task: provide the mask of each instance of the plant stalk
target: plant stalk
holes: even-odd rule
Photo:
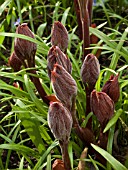
[[[89,3],[88,5],[88,0],[78,0],[79,7],[80,13],[80,17],[82,25],[82,34],[83,38],[82,36],[83,44],[83,54],[82,61],[84,61],[85,56],[90,53],[90,50],[85,48],[89,48],[90,44],[90,38],[89,31],[90,21],[91,23],[90,18],[92,16],[88,16],[90,15],[90,12],[88,10],[88,6],[89,8],[91,7]]]
[[[77,135],[81,140],[84,144],[89,146],[91,142],[92,143],[93,142],[94,144],[93,134],[91,130],[87,128],[85,129],[81,128],[78,121],[76,114],[75,103],[76,103],[76,99],[75,96],[72,100],[72,104],[71,113],[73,121],[73,127],[75,131],[75,132]]]
[[[73,121],[73,128],[74,128],[76,133],[81,140],[83,140],[83,137],[81,136],[83,136],[81,132],[81,128],[79,124],[78,120],[76,116],[76,110],[75,106],[76,102],[76,98],[75,96],[72,100],[72,104],[71,113]]]
[[[71,170],[71,165],[69,156],[68,151],[68,141],[63,141],[65,142],[60,141],[59,142],[61,149],[62,155],[62,159],[64,163],[65,170]]]
[[[89,16],[87,8],[85,10],[85,14],[83,19],[82,20],[82,25],[83,39],[83,51],[84,49],[83,53],[84,51],[83,55],[83,59],[82,60],[84,61],[85,56],[89,54],[90,52],[90,50],[85,48],[89,48],[90,44],[90,40],[89,29],[89,25],[90,21],[89,20]]]
[[[75,11],[76,13],[78,25],[79,37],[82,42],[83,39],[82,26],[82,24],[80,16],[80,10],[78,0],[74,0]]]
[[[74,4],[77,18],[78,24],[79,33],[79,37],[82,42],[83,39],[83,54],[82,61],[84,61],[85,56],[90,53],[90,50],[85,48],[89,48],[90,44],[89,26],[91,25],[92,11],[92,7],[93,1],[91,0],[74,0]]]
[[[88,9],[89,17],[90,25],[91,27],[92,15],[92,10],[93,0],[88,0]]]
[[[86,96],[86,108],[85,117],[91,112],[90,103],[90,99],[91,91],[87,85],[85,86]],[[90,129],[91,131],[92,129],[92,116],[88,121],[86,127]]]
[[[32,76],[30,76],[31,80],[34,84],[40,96],[44,102],[48,105],[49,105],[49,101],[46,97],[47,95],[43,87],[42,86],[40,81],[39,78]],[[29,70],[29,73],[37,75],[36,70]]]
[[[44,102],[48,105],[49,105],[49,101],[46,97],[47,95],[43,87],[42,86],[40,81],[39,78],[32,76],[30,76],[31,81],[33,82],[40,96]],[[22,62],[25,68],[28,68],[35,67],[35,59],[33,56],[30,61],[29,59],[27,62],[23,61]],[[35,75],[37,75],[35,68],[34,70],[30,70],[27,72]]]

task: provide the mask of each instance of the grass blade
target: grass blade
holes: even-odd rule
[[[36,170],[40,168],[40,170],[41,170],[41,166],[43,163],[43,162],[52,149],[58,145],[59,144],[58,141],[54,141],[44,153],[40,158],[39,160],[33,169],[34,170]]]
[[[22,153],[22,152],[27,154],[27,155],[36,157],[37,154],[36,151],[35,151],[32,149],[28,147],[22,145],[16,144],[1,144],[0,147],[0,149],[14,150],[20,153]]]
[[[107,149],[108,153],[112,155],[112,151],[113,141],[115,128],[115,124],[110,128],[109,132],[108,137]],[[108,161],[107,163],[107,170],[111,170],[112,168],[110,163]]]
[[[47,44],[42,41],[41,42],[37,40],[30,37],[26,36],[22,34],[13,33],[1,32],[0,31],[0,36],[14,37],[15,39],[15,37],[27,40],[35,43],[40,46],[41,46],[42,50],[42,53],[47,55],[48,53],[49,47],[46,45]]]
[[[0,17],[2,13],[5,9],[10,3],[12,0],[6,0],[0,7]]]
[[[121,109],[119,109],[115,114],[113,118],[109,121],[104,130],[103,133],[107,132],[117,121],[121,114],[122,114],[123,110]]]
[[[63,14],[61,21],[62,24],[65,25],[67,18],[70,8],[71,7],[68,7]]]
[[[46,170],[51,170],[51,155],[50,153],[47,157],[47,165]]]
[[[19,170],[23,170],[24,157],[23,156],[20,162],[19,169]]]
[[[106,159],[112,166],[114,170],[127,170],[127,168],[122,164],[118,161],[111,155],[106,151],[99,147],[93,144],[91,144],[92,147]]]

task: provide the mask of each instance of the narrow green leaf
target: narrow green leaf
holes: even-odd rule
[[[111,61],[109,68],[113,69],[114,71],[116,67],[119,59],[120,57],[119,53],[114,53],[112,58]],[[122,37],[121,37],[119,42],[116,48],[116,50],[120,51],[123,46],[123,45],[125,41],[124,41],[127,37],[128,31],[127,33],[126,29],[122,35]],[[110,74],[108,71],[105,76],[106,77],[104,78],[108,80],[110,76]],[[127,58],[126,56],[126,60],[127,62]]]
[[[4,168],[2,157],[2,151],[0,151],[0,165],[1,169],[5,169]]]
[[[3,44],[5,37],[0,36],[0,47],[4,48],[6,51],[6,49]],[[0,32],[4,32],[5,31],[4,27],[5,26],[0,24]],[[2,57],[5,55],[2,55],[4,54],[0,55]]]
[[[43,139],[47,144],[51,144],[53,142],[49,134],[47,133],[50,131],[43,126],[40,126],[40,133]]]
[[[2,134],[0,134],[0,137],[3,138],[6,142],[11,143],[13,142],[11,139],[6,136]]]
[[[21,10],[21,6],[20,2],[22,1],[16,0],[18,11],[17,11],[19,15],[20,21],[21,24],[23,22]]]
[[[116,71],[119,72],[120,72],[128,68],[128,65],[125,65],[121,67]]]
[[[118,44],[114,41],[112,41],[112,39],[107,35],[102,32],[96,28],[91,28],[90,26],[90,32],[97,36],[98,37],[105,42],[108,46],[109,47],[114,50],[116,49],[117,50],[115,51],[119,51],[119,50],[115,48],[117,48]],[[128,63],[128,57],[126,57],[128,54],[127,50],[123,47],[121,47],[120,53],[121,51],[124,55],[122,56],[124,56],[127,63]],[[127,30],[126,28],[125,33]]]
[[[117,48],[118,49],[114,48],[110,47],[111,46],[104,45],[102,46],[91,47],[88,49],[95,49],[99,50],[97,49],[105,50],[111,52],[116,52],[114,53],[122,55],[125,59],[127,61],[128,61],[127,56],[128,54],[127,54],[123,52]],[[112,68],[111,67],[111,69],[112,69]]]
[[[77,26],[73,28],[71,34],[68,34],[69,39],[68,46],[68,50],[70,51],[72,43],[73,36],[77,28]],[[81,45],[81,44],[80,43],[80,45]],[[78,49],[77,48],[77,50],[78,50]],[[77,52],[77,54],[78,54],[78,53]]]
[[[19,169],[19,170],[23,170],[24,157],[22,157],[20,162]]]
[[[111,127],[115,124],[122,113],[124,111],[121,109],[119,109],[111,119],[106,126],[103,132],[104,133],[110,129],[110,127]]]
[[[11,115],[12,117],[13,112],[10,112],[4,116],[2,120],[0,120],[0,124],[2,124],[2,122],[9,118]]]
[[[39,37],[42,37],[43,35],[44,30],[46,27],[47,23],[44,23],[40,25],[39,26],[37,29],[37,33]]]
[[[127,170],[127,168],[122,164],[118,161],[111,155],[106,151],[99,147],[93,144],[91,144],[92,147],[106,159],[112,166],[114,170]]]
[[[52,149],[58,145],[60,143],[58,141],[54,141],[48,148],[40,158],[33,169],[34,170],[38,170],[36,169],[41,170],[41,166],[43,163],[43,162]]]
[[[89,157],[95,168],[95,170],[99,170],[99,169],[95,161],[95,159],[94,161],[90,155],[89,156]]]
[[[109,130],[108,138],[107,147],[107,152],[110,154],[112,154],[112,150],[113,142],[115,127],[115,123]],[[108,161],[107,163],[107,170],[111,170],[112,168],[110,163]]]
[[[80,155],[79,156],[81,155],[82,149],[78,143],[77,145],[74,141],[70,141],[70,143],[72,143],[73,148],[76,153]],[[70,144],[69,143],[69,145],[70,145]]]
[[[21,96],[23,97],[30,98],[28,93],[20,89],[10,85],[1,80],[0,81],[0,89],[2,89],[7,90],[11,92],[18,97],[22,97]]]
[[[70,57],[75,67],[77,72],[79,75],[80,78],[80,69],[78,64],[72,53],[67,49],[67,53],[69,57],[69,59]]]
[[[128,85],[128,80],[123,80],[123,82],[121,84],[120,88],[123,88]]]
[[[1,144],[0,147],[0,149],[14,150],[20,152],[18,153],[22,153],[22,152],[27,154],[27,155],[36,157],[37,154],[36,151],[35,151],[32,149],[28,147],[17,144]]]
[[[3,77],[7,77],[15,80],[19,80],[19,81],[23,82],[23,78],[20,76],[17,75],[19,74],[13,73],[1,72],[0,75]]]
[[[86,125],[89,119],[92,117],[93,113],[94,112],[90,112],[86,117],[84,121],[83,121],[81,126],[84,127],[86,127]]]
[[[44,107],[45,105],[46,107],[45,103],[42,102],[38,99],[33,91],[28,78],[27,74],[25,74],[24,77],[26,87],[29,94],[32,100],[39,110],[41,114],[42,112],[42,116],[46,117],[47,116],[47,112],[43,109]]]
[[[40,133],[40,129],[39,129],[41,124],[40,123],[37,119],[31,117],[30,113],[28,113],[26,109],[26,114],[25,112],[24,115],[22,112],[18,115],[21,121],[21,122],[26,130],[26,131],[31,139],[33,143],[34,143],[38,150],[40,154],[45,151],[45,146],[42,140],[41,134]],[[22,104],[23,106],[22,102],[20,102],[18,103],[21,108],[19,108],[19,111],[22,111]]]
[[[32,32],[34,33],[35,32],[34,29],[33,19],[32,12],[32,6],[30,4],[28,8],[29,10],[29,20]]]
[[[22,153],[22,154],[24,158],[29,164],[30,165],[32,166],[30,167],[34,167],[34,164],[32,158],[31,160],[31,156],[27,155],[24,153]],[[28,170],[28,169],[27,168],[27,170]]]
[[[36,43],[37,45],[41,46],[42,50],[43,55],[44,54],[47,54],[49,49],[49,48],[46,44],[45,42],[41,41],[41,42],[37,40],[30,37],[26,36],[22,34],[13,33],[1,32],[0,31],[0,36],[14,37],[15,39],[15,37],[23,39]]]
[[[100,2],[103,8],[105,14],[108,21],[109,26],[111,29],[112,25],[111,20],[110,21],[110,16],[108,15],[108,11],[105,6],[103,1],[101,0],[100,1]]]
[[[5,9],[10,3],[12,0],[6,0],[0,7],[0,17],[2,13]]]
[[[8,135],[9,138],[13,134],[12,140],[14,142],[17,136],[19,130],[19,125],[20,125],[21,121],[19,120],[15,124],[12,129],[10,131]],[[14,134],[13,134],[14,133]]]
[[[69,142],[68,149],[69,156],[71,164],[71,168],[73,169],[73,153],[72,146],[72,142]]]
[[[69,6],[64,12],[62,16],[61,22],[64,26],[65,25],[67,18],[70,8]]]
[[[58,20],[59,14],[58,15],[58,10],[60,6],[61,2],[57,1],[57,3],[55,5],[55,10],[54,8],[52,19],[53,17],[53,22]]]
[[[47,165],[46,170],[51,170],[51,153],[49,153],[47,157]]]

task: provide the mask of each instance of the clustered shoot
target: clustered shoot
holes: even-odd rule
[[[95,55],[90,53],[90,50],[86,49],[90,46],[90,41],[89,26],[91,26],[92,10],[92,5],[93,1],[80,1],[74,0],[79,27],[79,31],[83,34],[80,34],[80,40],[83,40],[83,56],[81,60],[82,64],[81,69],[81,80],[86,96],[86,100],[81,102],[86,102],[85,118],[91,111],[96,117],[99,122],[100,126],[100,134],[97,140],[93,129],[93,125],[92,118],[89,119],[85,128],[81,127],[79,120],[77,116],[76,100],[78,87],[74,77],[72,77],[72,63],[67,55],[68,41],[68,33],[65,27],[61,22],[57,21],[53,23],[51,34],[51,47],[49,50],[47,58],[47,69],[49,78],[53,89],[54,95],[48,96],[42,86],[40,80],[36,77],[31,75],[30,78],[34,84],[40,96],[45,103],[49,106],[48,113],[48,124],[50,129],[54,136],[59,142],[61,149],[62,156],[62,160],[56,160],[53,165],[53,169],[55,170],[56,167],[62,165],[62,168],[66,170],[71,170],[71,165],[70,160],[68,152],[68,145],[73,128],[77,136],[83,143],[84,147],[87,147],[92,149],[97,159],[105,164],[105,160],[100,156],[93,150],[90,145],[92,143],[100,146],[101,148],[106,149],[107,145],[108,136],[108,132],[102,133],[107,124],[114,114],[114,110],[115,104],[118,101],[120,92],[118,79],[119,75],[111,75],[110,79],[104,84],[102,89],[100,92],[96,91],[95,86],[99,76],[100,72],[100,65],[98,59]],[[10,66],[13,67],[14,71],[19,71],[23,65],[25,69],[26,68],[34,68],[27,71],[36,76],[35,61],[35,56],[37,48],[36,44],[27,40],[19,38],[15,38],[14,51],[9,59]],[[17,27],[16,33],[25,35],[30,37],[34,39],[34,35],[30,29],[28,28],[27,24],[22,24]]]

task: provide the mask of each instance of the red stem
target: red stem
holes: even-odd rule
[[[92,10],[93,0],[89,0],[88,3],[88,11],[89,15],[90,25],[91,27],[92,14]]]
[[[31,78],[31,80],[34,84],[40,96],[44,102],[48,105],[49,105],[49,101],[46,97],[47,95],[45,91],[42,86],[40,81],[39,78],[33,76],[29,77]],[[28,72],[36,75],[37,75],[36,70],[31,70]]]
[[[62,159],[64,163],[64,166],[65,170],[71,170],[71,165],[69,156],[68,151],[68,141],[62,142],[63,141],[59,141],[61,148],[62,155]]]
[[[76,114],[75,103],[76,103],[76,99],[75,96],[72,100],[72,106],[71,111],[73,122],[73,127],[75,131],[75,132],[77,135],[86,146],[89,146],[91,142],[92,143],[96,142],[94,141],[94,137],[92,131],[91,132],[92,126],[91,128],[91,123],[90,121],[90,126],[88,128],[84,129],[80,127]]]
[[[91,112],[90,103],[90,97],[91,91],[87,85],[86,86],[85,88],[86,92],[86,110],[85,117]],[[88,128],[91,130],[92,130],[92,119],[91,117],[88,121],[87,125],[85,126]]]
[[[90,50],[85,48],[89,48],[90,46],[90,39],[89,30],[89,26],[91,26],[92,14],[92,8],[93,0],[74,0],[74,4],[77,17],[78,22],[79,36],[80,40],[83,40],[83,54],[82,61],[83,61],[86,55],[90,53]]]
[[[74,0],[75,11],[76,13],[78,25],[79,37],[82,42],[83,39],[82,28],[82,24],[80,14],[80,10],[78,0]]]
[[[90,41],[89,28],[90,23],[88,10],[86,7],[84,17],[82,20],[82,25],[83,39],[83,48],[84,52],[82,60],[84,61],[84,59],[86,56],[87,55],[91,52],[90,51],[89,49],[85,49],[85,48],[89,48],[90,44]]]
[[[39,78],[35,77],[31,75],[30,78],[31,80],[34,84],[40,96],[44,102],[48,105],[49,105],[49,101],[46,97],[47,95],[43,87],[42,86],[40,81]],[[35,57],[33,54],[30,59],[27,60],[27,62],[23,61],[22,62],[22,63],[26,69],[27,68],[35,67]],[[34,70],[28,70],[27,72],[32,74],[37,75],[35,68]]]

